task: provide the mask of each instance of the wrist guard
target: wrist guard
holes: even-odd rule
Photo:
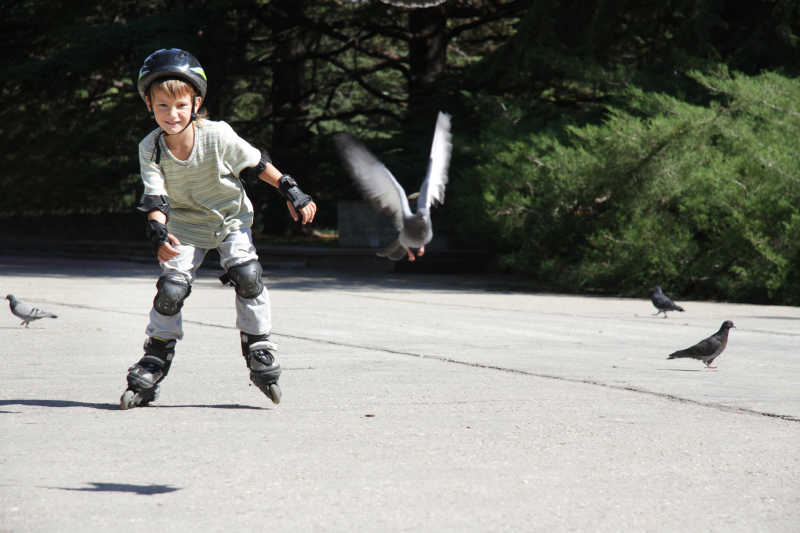
[[[298,186],[296,181],[289,175],[283,175],[278,182],[278,187],[280,192],[285,199],[291,203],[294,208],[298,211],[304,207],[312,201],[311,197],[303,192]]]
[[[145,233],[146,237],[150,240],[155,254],[157,255],[159,247],[168,241],[167,234],[168,234],[166,225],[154,220],[147,220],[146,224]]]
[[[266,169],[266,165],[272,162],[268,153],[262,150],[261,154],[261,158],[258,164],[254,167],[248,167],[241,170],[239,177],[242,180],[250,182],[254,182],[258,180],[258,176]]]

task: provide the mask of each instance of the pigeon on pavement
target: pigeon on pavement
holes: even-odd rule
[[[684,310],[682,307],[676,304],[668,297],[663,293],[660,286],[655,286],[651,295],[651,300],[653,304],[658,310],[655,316],[663,312],[665,320],[667,317],[667,311],[678,311],[683,312]]]
[[[43,318],[57,318],[57,315],[47,312],[17,299],[12,295],[10,294],[5,297],[9,301],[9,305],[12,313],[23,320],[21,324],[27,328],[29,323],[29,322]]]
[[[726,348],[729,330],[735,327],[732,321],[726,320],[722,324],[719,330],[709,337],[686,349],[676,351],[670,354],[667,359],[684,358],[692,358],[700,360],[705,364],[707,368],[717,368],[710,365],[722,352]]]
[[[416,260],[412,249],[417,249],[419,257],[425,254],[425,246],[433,237],[430,208],[444,202],[445,188],[448,179],[447,175],[452,147],[450,128],[450,115],[440,112],[437,117],[426,176],[416,197],[416,212],[412,212],[409,203],[409,199],[405,191],[392,174],[362,143],[350,134],[342,133],[336,135],[335,140],[341,155],[358,187],[367,200],[377,209],[390,215],[394,226],[398,233],[398,238],[377,254],[395,261],[408,257],[410,261]]]

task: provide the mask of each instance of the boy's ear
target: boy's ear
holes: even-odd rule
[[[202,97],[198,96],[196,96],[194,102],[194,106],[195,110],[199,110],[202,105],[203,99]]]
[[[148,112],[152,113],[152,108],[149,95],[146,95],[145,97],[145,101]]]

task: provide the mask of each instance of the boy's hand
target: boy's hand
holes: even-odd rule
[[[300,220],[302,224],[307,224],[313,222],[317,209],[315,202],[311,201],[300,209],[299,214],[290,201],[287,201],[287,205],[294,222]]]
[[[162,221],[157,220],[158,216],[156,215],[152,218],[147,220],[145,233],[147,237],[151,242],[155,254],[160,261],[166,261],[178,255],[179,251],[173,247],[182,244],[175,236],[167,232],[167,227]]]
[[[160,246],[157,251],[157,257],[161,262],[165,262],[175,257],[181,253],[173,246],[180,246],[180,241],[173,234],[167,234],[167,241]]]
[[[312,197],[303,192],[299,187],[294,179],[289,175],[284,174],[279,178],[275,184],[281,194],[286,200],[292,218],[296,221],[300,220],[303,225],[313,221],[316,211],[316,205],[313,201]]]

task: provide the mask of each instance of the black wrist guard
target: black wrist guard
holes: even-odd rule
[[[159,247],[168,240],[167,235],[168,234],[166,225],[155,220],[147,220],[146,224],[145,233],[146,237],[150,240],[154,251],[157,255]]]
[[[303,192],[298,186],[296,181],[289,175],[283,175],[278,182],[279,190],[284,198],[291,203],[296,210],[300,210],[312,201],[311,197]]]
[[[254,167],[243,168],[238,177],[242,180],[250,182],[254,182],[258,180],[258,176],[266,169],[266,165],[272,162],[268,153],[264,151],[261,151],[261,161]]]

